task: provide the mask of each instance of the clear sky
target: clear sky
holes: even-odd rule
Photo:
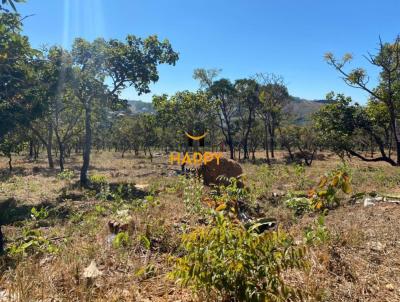
[[[279,74],[283,76],[288,86],[290,94],[309,99],[323,99],[328,91],[343,92],[361,103],[365,102],[367,96],[360,91],[346,86],[335,71],[323,61],[324,52],[330,51],[339,56],[347,52],[352,53],[355,57],[353,66],[362,66],[371,71],[371,85],[376,81],[377,75],[376,70],[371,70],[363,57],[368,51],[375,52],[380,35],[384,41],[392,41],[400,32],[400,0],[383,0],[379,1],[365,0],[219,0],[27,0],[27,3],[18,5],[19,12],[23,15],[35,14],[25,20],[25,33],[29,36],[33,46],[59,44],[69,47],[76,36],[91,39],[99,36],[123,39],[128,33],[144,37],[156,33],[161,39],[168,38],[176,51],[180,52],[180,59],[174,67],[166,66],[160,67],[160,81],[151,87],[152,93],[138,97],[133,90],[126,90],[122,96],[131,99],[141,99],[150,102],[152,94],[171,93],[181,90],[197,90],[198,84],[192,78],[193,68],[219,68],[223,70],[221,76],[234,80],[239,78],[248,77],[260,72]]]

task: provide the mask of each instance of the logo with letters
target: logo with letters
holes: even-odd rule
[[[207,164],[215,158],[218,166],[222,156],[222,152],[211,152],[207,151],[205,152],[194,152],[191,154],[188,152],[183,153],[177,152],[171,152],[169,159],[170,164],[176,163],[180,165],[195,165],[195,166],[203,164]],[[199,147],[204,147],[205,143],[205,137],[207,136],[207,132],[205,132],[201,135],[198,136],[192,135],[185,131],[185,135],[188,141],[188,147],[193,147],[196,141]]]

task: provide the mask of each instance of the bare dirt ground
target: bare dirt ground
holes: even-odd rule
[[[180,256],[180,235],[201,224],[201,217],[188,213],[184,204],[180,179],[177,175],[178,167],[169,165],[167,156],[157,155],[152,162],[147,158],[126,154],[124,159],[117,153],[101,152],[93,155],[90,173],[95,179],[109,183],[108,192],[81,190],[76,184],[79,175],[80,157],[69,158],[66,168],[74,172],[70,175],[59,175],[57,170],[49,170],[44,159],[31,163],[22,157],[16,159],[14,173],[8,175],[6,159],[0,159],[0,218],[9,254],[0,258],[0,301],[199,301],[190,290],[181,288],[167,276],[172,267],[170,256]],[[310,270],[306,279],[296,278],[295,282],[310,293],[310,300],[321,301],[400,301],[400,262],[397,251],[400,247],[400,204],[382,202],[366,208],[362,203],[353,203],[344,195],[340,206],[326,215],[326,226],[330,233],[330,241],[309,249]],[[310,166],[303,169],[283,163],[283,153],[278,152],[276,161],[270,169],[261,161],[243,164],[246,175],[246,182],[264,215],[276,217],[281,226],[297,238],[301,237],[306,226],[312,224],[317,215],[309,214],[299,217],[284,205],[282,196],[290,192],[305,191],[314,186],[322,175],[340,165],[340,160],[332,155],[326,154]],[[396,197],[400,195],[400,169],[385,164],[367,163],[353,160],[348,163],[352,178],[353,193],[375,192]],[[107,225],[111,221],[126,221],[129,227],[130,239],[117,244]],[[100,275],[92,280],[85,277],[86,269],[94,260]],[[42,214],[32,215],[31,208],[46,209]],[[208,194],[209,189],[204,188],[204,196]],[[24,246],[29,241],[31,246]]]

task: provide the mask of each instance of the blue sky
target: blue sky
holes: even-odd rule
[[[151,101],[151,94],[172,93],[181,90],[197,90],[198,84],[192,77],[193,69],[201,67],[206,68],[219,68],[223,70],[221,75],[232,80],[251,76],[259,72],[281,74],[287,83],[290,94],[309,99],[323,99],[328,91],[342,92],[353,97],[357,101],[364,103],[367,96],[360,91],[346,86],[335,71],[323,61],[324,52],[330,51],[339,56],[349,51],[356,57],[352,66],[364,66],[371,72],[371,85],[377,80],[377,71],[370,68],[362,55],[376,50],[379,35],[385,41],[392,41],[400,32],[400,1],[396,0],[330,0],[158,0],[27,0],[27,3],[18,5],[19,12],[23,15],[35,14],[25,20],[25,33],[29,36],[33,46],[59,44],[70,48],[73,38],[80,37],[91,39],[99,36],[123,39],[128,33],[143,37],[156,33],[161,39],[168,38],[176,51],[180,52],[180,59],[175,67],[165,66],[160,67],[160,81],[151,86],[152,90],[150,94],[138,97],[132,89],[122,93],[125,98]]]

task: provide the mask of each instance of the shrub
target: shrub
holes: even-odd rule
[[[189,213],[193,213],[200,214],[204,212],[205,208],[203,207],[202,200],[203,196],[204,188],[201,178],[197,177],[186,178],[184,177],[180,179],[180,185],[179,185],[182,189],[183,200],[187,210]]]
[[[287,206],[295,210],[297,215],[309,211],[316,211],[333,208],[339,205],[340,200],[338,194],[340,191],[346,194],[350,194],[352,192],[350,175],[346,166],[343,166],[323,176],[316,187],[308,192],[308,197],[290,197],[286,202]]]
[[[306,179],[305,172],[306,172],[305,168],[303,164],[295,164],[294,167],[294,173],[296,177],[296,189],[302,190],[305,188],[306,184]]]
[[[325,224],[325,217],[324,215],[320,215],[314,222],[314,224],[310,226],[307,226],[304,231],[304,240],[306,244],[311,245],[315,245],[322,244],[326,242],[330,239],[330,233],[326,227]]]
[[[89,176],[89,180],[94,190],[99,191],[104,187],[109,185],[108,184],[106,176],[98,174],[94,174],[94,175]]]
[[[66,180],[70,181],[74,176],[74,171],[66,169],[65,170],[59,173],[58,172],[57,178],[62,180]]]
[[[49,213],[45,207],[41,207],[40,210],[37,210],[34,206],[31,210],[31,215],[32,219],[37,220],[41,220],[46,219],[49,215]]]
[[[303,214],[312,210],[311,202],[309,198],[303,197],[290,197],[286,202],[287,207],[294,210],[296,215],[303,215]]]
[[[114,248],[118,248],[125,247],[129,245],[131,241],[130,242],[129,234],[126,232],[119,232],[115,237],[113,240],[112,244]]]
[[[30,254],[47,253],[56,253],[58,250],[56,246],[52,244],[49,240],[45,238],[40,230],[24,230],[23,235],[19,242],[16,242],[10,245],[8,249],[9,254],[13,256],[26,256]]]
[[[184,286],[190,286],[197,292],[207,295],[214,294],[226,301],[286,301],[302,297],[302,292],[286,284],[283,277],[286,270],[293,269],[303,270],[308,266],[305,257],[305,246],[295,246],[292,236],[281,231],[264,233],[259,235],[250,230],[245,230],[241,225],[235,224],[220,214],[215,215],[215,225],[198,228],[192,232],[183,236],[182,248],[187,252],[182,258],[176,259],[176,264],[171,276]]]
[[[241,206],[249,203],[251,198],[248,189],[242,187],[238,179],[233,177],[228,179],[223,177],[220,177],[229,185],[221,185],[211,192],[215,202],[216,211],[224,211],[232,218],[237,218],[241,210]]]

